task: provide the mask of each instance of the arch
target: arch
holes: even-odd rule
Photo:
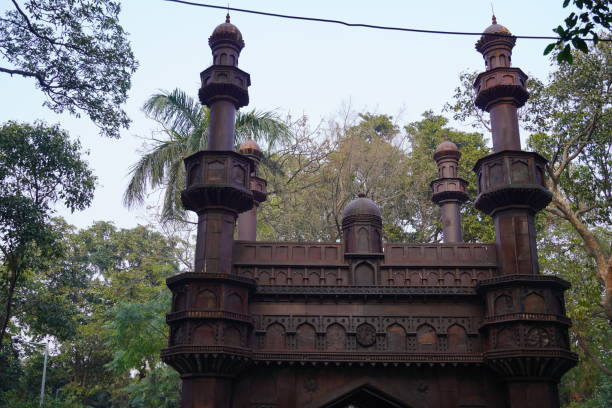
[[[346,336],[345,330],[340,324],[334,323],[327,328],[326,335],[326,350],[331,351],[336,351],[345,350]]]
[[[460,274],[461,285],[464,286],[470,286],[471,284],[471,276],[468,272],[464,272]]]
[[[237,327],[231,326],[230,326],[225,328],[224,333],[224,344],[232,346],[238,346],[238,347],[242,346],[241,334]]]
[[[274,323],[269,325],[266,331],[265,340],[265,349],[280,350],[285,349],[285,329],[280,323]]]
[[[357,249],[356,247],[357,252],[368,252],[369,250],[369,235],[368,230],[364,227],[362,227],[358,229],[357,236]]]
[[[308,408],[314,407],[329,408],[345,408],[349,407],[370,408],[411,408],[402,401],[366,383],[355,387],[354,385],[348,388],[335,389],[332,394],[323,400],[315,401],[314,403],[308,404]]]
[[[228,311],[230,311],[238,313],[243,313],[243,302],[241,296],[236,293],[232,293],[227,297],[226,306]]]
[[[203,289],[198,293],[194,302],[194,309],[206,310],[217,309],[217,297],[214,292],[208,289]]]
[[[182,325],[172,330],[171,342],[171,345],[175,345],[182,344],[186,342],[184,325],[183,327]]]
[[[495,299],[494,306],[494,314],[499,315],[507,314],[512,313],[513,307],[513,303],[511,297],[505,294],[501,294]]]
[[[187,294],[184,290],[180,292],[176,293],[174,297],[174,311],[182,311],[186,309],[187,298]]]
[[[258,279],[258,283],[262,285],[268,285],[270,282],[270,274],[266,271],[261,271],[259,274]]]
[[[421,286],[422,284],[422,278],[420,273],[415,271],[416,272],[412,272],[410,276],[410,284],[413,286]]]
[[[439,284],[438,275],[436,272],[429,272],[428,277],[428,282],[427,282],[429,286],[436,286]]]
[[[276,276],[276,284],[279,285],[286,285],[287,283],[287,275],[283,272],[279,272]]]
[[[366,262],[361,262],[355,269],[355,285],[375,285],[375,275],[374,268],[370,264]]]
[[[455,283],[455,275],[450,272],[448,272],[444,274],[444,285],[447,286],[453,286]]]
[[[501,329],[497,334],[497,339],[496,344],[497,348],[513,348],[517,346],[517,338],[516,331],[512,328],[507,327]]]
[[[308,275],[308,281],[309,285],[319,285],[320,283],[320,277],[318,273],[316,272],[310,272]]]
[[[526,296],[523,301],[524,307],[524,312],[529,313],[545,313],[546,311],[545,301],[543,297],[535,292],[532,292]]]
[[[297,327],[296,334],[296,348],[299,350],[315,350],[316,346],[316,333],[314,327],[308,323],[304,323]]]
[[[438,338],[436,331],[433,327],[428,324],[423,324],[417,328],[417,343],[419,351],[436,351],[437,348]]]
[[[404,328],[396,323],[391,325],[387,329],[387,347],[389,351],[398,352],[402,352],[406,351],[406,332]]]
[[[222,53],[220,56],[220,64],[222,65],[226,65],[227,63],[227,55],[226,53]]]
[[[456,352],[463,353],[468,352],[468,339],[466,331],[462,326],[457,324],[454,324],[449,327],[447,331],[448,335],[448,352]]]
[[[200,183],[201,181],[201,168],[199,164],[195,164],[190,168],[189,173],[189,177],[188,177],[190,185],[196,185]]]
[[[216,342],[215,327],[209,324],[205,323],[198,326],[193,330],[192,335],[192,344],[197,345],[214,345]]]

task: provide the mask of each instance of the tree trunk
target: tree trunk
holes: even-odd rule
[[[6,303],[4,313],[2,324],[0,332],[0,350],[2,349],[4,337],[8,327],[8,324],[10,321],[12,309],[12,303],[14,292],[16,286],[18,273],[9,265],[8,266],[9,277],[8,282],[8,290],[6,299]]]
[[[551,189],[553,196],[552,204],[562,213],[564,217],[573,227],[580,236],[588,253],[594,258],[597,269],[597,274],[604,285],[604,295],[603,293],[601,304],[609,321],[612,322],[612,256],[607,255],[606,251],[603,245],[580,219],[572,209],[570,205],[553,184]]]

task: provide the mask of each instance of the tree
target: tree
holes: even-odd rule
[[[557,59],[558,63],[565,62],[573,63],[572,48],[588,54],[589,48],[585,40],[591,40],[596,46],[600,39],[599,29],[605,30],[606,34],[610,34],[612,22],[612,16],[608,0],[563,0],[563,8],[568,7],[571,3],[579,9],[579,14],[572,11],[564,21],[565,27],[560,25],[552,30],[561,37],[555,42],[548,45],[544,51],[544,55],[547,55],[555,49],[559,50],[557,53]]]
[[[279,171],[264,171],[269,193],[268,201],[260,206],[259,236],[265,240],[334,241],[342,236],[342,210],[360,191],[377,203],[382,212],[384,237],[386,241],[435,242],[441,240],[441,228],[438,209],[431,201],[429,183],[437,177],[437,170],[432,156],[438,144],[447,138],[457,142],[464,155],[461,164],[461,176],[470,179],[475,178],[469,170],[476,160],[488,152],[481,134],[460,132],[447,127],[447,118],[426,111],[421,121],[411,123],[402,130],[390,116],[367,113],[357,114],[345,112],[340,118],[329,122],[324,126],[311,130],[306,121],[300,120],[295,123],[294,140],[279,147],[272,156],[279,165]],[[466,207],[463,212],[467,240],[491,240],[492,226],[483,216]]]
[[[165,189],[164,199],[161,214],[161,222],[186,221],[186,214],[180,202],[180,193],[185,187],[185,171],[183,163],[184,158],[202,149],[206,149],[210,116],[209,110],[190,97],[183,90],[176,89],[171,92],[164,92],[151,96],[144,105],[143,109],[147,116],[157,122],[166,138],[161,139],[151,138],[152,143],[138,162],[133,165],[130,172],[131,177],[124,195],[124,203],[129,207],[143,203],[147,191],[159,188]],[[280,139],[287,138],[290,129],[273,113],[253,110],[246,113],[238,112],[236,120],[236,143],[238,144],[250,137],[259,142],[264,142],[271,147]]]
[[[119,129],[128,127],[130,120],[120,107],[127,99],[127,93],[131,85],[130,78],[138,66],[130,47],[126,33],[118,23],[120,1],[104,0],[22,0],[11,0],[12,5],[0,19],[0,54],[7,66],[0,66],[0,72],[34,79],[37,86],[46,96],[45,106],[58,113],[66,111],[78,117],[82,111],[100,128],[101,134],[110,137],[119,137]]]
[[[53,212],[52,205],[59,201],[72,211],[87,208],[93,196],[95,178],[88,166],[81,158],[80,144],[69,140],[68,134],[57,126],[48,126],[39,121],[33,125],[8,122],[0,128],[0,267],[2,280],[0,284],[2,305],[0,337],[0,349],[10,321],[15,290],[23,274],[41,268],[43,264],[59,254],[60,248],[54,244],[59,238],[50,226],[49,217]]]

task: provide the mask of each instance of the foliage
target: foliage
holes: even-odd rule
[[[119,407],[178,406],[179,377],[159,360],[159,351],[167,342],[167,330],[164,318],[169,306],[170,294],[165,285],[165,279],[179,271],[182,242],[142,226],[130,229],[118,229],[112,223],[98,222],[86,229],[78,231],[61,220],[56,220],[53,225],[61,237],[59,243],[63,248],[63,257],[50,263],[43,273],[28,275],[16,294],[16,316],[19,320],[19,331],[10,346],[13,351],[0,354],[2,360],[12,362],[14,378],[0,377],[0,401],[7,401],[8,406],[35,406],[39,388],[42,359],[40,350],[29,346],[25,339],[39,340],[44,335],[51,335],[52,352],[49,361],[47,387],[49,406],[114,408]],[[38,298],[53,303],[55,307],[30,307],[30,302],[39,303]]]
[[[127,38],[127,34],[117,22],[121,4],[117,1],[103,0],[27,0],[20,6],[18,0],[11,0],[12,6],[0,19],[0,54],[9,66],[0,67],[0,72],[35,79],[36,85],[47,97],[44,105],[58,113],[66,111],[78,117],[82,111],[100,128],[101,134],[110,137],[119,137],[119,129],[129,126],[129,120],[126,114],[120,107],[127,99],[127,93],[131,86],[130,78],[137,66]]]
[[[268,181],[269,198],[259,209],[259,237],[263,239],[308,241],[337,240],[341,235],[342,209],[361,191],[378,204],[383,216],[384,238],[388,241],[434,242],[442,239],[438,208],[431,203],[429,183],[438,176],[432,156],[437,145],[447,137],[456,142],[466,154],[461,169],[461,176],[472,178],[470,170],[476,159],[487,152],[482,136],[476,133],[466,134],[446,127],[447,119],[426,111],[422,120],[407,125],[402,132],[391,116],[366,113],[358,114],[347,112],[339,118],[312,130],[306,119],[301,118],[293,124],[293,139],[281,144],[272,157],[279,165],[274,171],[264,169],[263,175]],[[493,228],[472,210],[465,209],[467,219],[466,236],[469,240],[478,239],[491,240]]]
[[[208,140],[208,129],[211,112],[181,90],[176,89],[171,92],[164,92],[151,96],[143,106],[145,114],[158,123],[164,135],[163,139],[151,138],[152,145],[148,147],[140,160],[131,167],[131,178],[124,194],[124,203],[129,207],[144,203],[146,191],[160,188],[165,190],[163,204],[160,217],[162,222],[175,221],[185,221],[186,215],[180,202],[180,193],[185,187],[185,171],[183,163],[184,158],[206,147]],[[237,145],[250,137],[271,147],[278,141],[288,136],[289,128],[271,112],[260,112],[254,110],[244,113],[238,111],[236,119],[236,131],[235,136]]]
[[[572,49],[581,51],[585,53],[589,53],[589,48],[585,39],[590,39],[595,46],[599,42],[600,36],[597,29],[605,29],[609,35],[612,22],[612,15],[608,0],[563,0],[563,7],[566,8],[571,4],[581,11],[575,12],[571,12],[568,17],[564,20],[565,27],[560,25],[552,30],[561,37],[555,42],[548,45],[544,51],[544,55],[547,55],[555,49],[559,50],[556,58],[559,63],[564,62],[573,63]]]
[[[561,390],[566,403],[572,406],[599,406],[598,395],[604,395],[609,389],[612,362],[609,354],[611,333],[609,324],[612,314],[612,255],[611,251],[612,187],[611,181],[612,161],[610,74],[612,57],[610,43],[601,42],[587,54],[575,51],[572,64],[557,64],[546,83],[533,78],[527,84],[532,97],[520,111],[523,127],[530,133],[527,146],[549,159],[546,171],[547,185],[553,194],[552,203],[537,220],[540,264],[544,272],[559,275],[574,284],[567,297],[568,313],[574,321],[572,332],[573,345],[581,357],[580,364],[563,379]],[[477,128],[489,127],[487,118],[473,106],[474,92],[470,81],[471,73],[463,73],[453,102],[446,107],[453,111],[455,119],[469,121]]]
[[[68,134],[57,126],[48,126],[41,122],[32,125],[9,122],[0,127],[0,269],[2,280],[0,284],[2,305],[2,328],[0,332],[0,347],[12,316],[13,296],[23,274],[43,268],[45,263],[61,253],[61,247],[57,245],[58,235],[50,228],[49,217],[53,211],[51,206],[58,201],[73,211],[87,207],[92,199],[95,180],[86,162],[81,159],[80,144],[69,140]]]

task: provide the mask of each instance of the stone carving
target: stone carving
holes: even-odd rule
[[[548,347],[553,345],[553,339],[549,332],[545,328],[541,327],[534,327],[529,330],[526,335],[525,340],[525,344],[530,347]]]
[[[214,292],[208,289],[202,289],[198,294],[194,303],[193,308],[195,309],[208,310],[217,308],[217,298]]]
[[[436,350],[437,342],[438,342],[437,335],[435,329],[431,326],[427,324],[422,324],[417,330],[417,342],[419,351],[432,351]]]
[[[356,337],[357,341],[361,346],[368,347],[373,345],[376,341],[376,329],[372,325],[365,323],[357,327],[356,332]]]
[[[285,349],[285,329],[279,323],[274,323],[268,327],[265,337],[265,348],[267,349],[280,350]]]
[[[505,314],[512,313],[513,309],[513,304],[512,297],[506,294],[503,294],[498,296],[495,300],[494,305],[494,314],[499,315]]]
[[[331,351],[340,351],[345,349],[346,343],[346,334],[344,329],[341,325],[337,324],[333,324],[327,328],[326,337],[326,350]]]
[[[518,335],[516,329],[510,327],[506,327],[497,332],[496,345],[497,348],[513,348],[518,346]]]
[[[387,350],[394,352],[402,352],[406,351],[406,332],[404,328],[398,324],[394,324],[389,326],[387,330]]]
[[[524,298],[524,311],[527,313],[545,313],[546,311],[545,301],[543,297],[536,293],[532,292]]]
[[[308,323],[304,323],[297,328],[296,333],[296,339],[297,337],[296,346],[297,350],[305,350],[309,351],[311,350],[315,350],[315,346],[316,336],[314,327]]]
[[[355,285],[374,285],[375,281],[375,275],[373,267],[369,264],[364,262],[358,265],[355,269]]]
[[[464,328],[460,325],[454,324],[448,328],[448,340],[447,345],[448,351],[452,352],[456,352],[463,353],[468,352],[468,340],[466,332]]]

